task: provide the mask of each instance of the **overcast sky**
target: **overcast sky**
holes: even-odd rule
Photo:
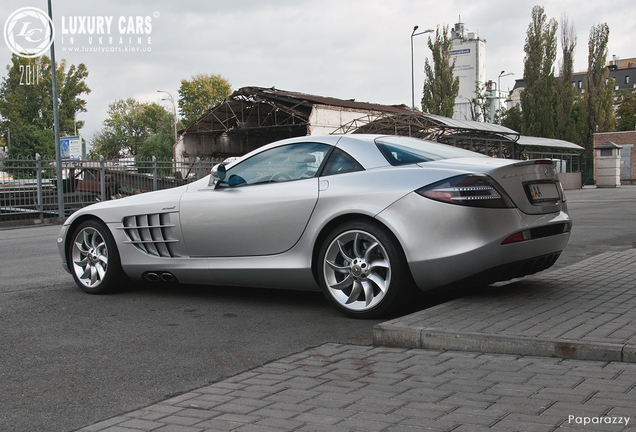
[[[167,104],[156,90],[167,90],[177,99],[180,81],[198,73],[222,74],[231,84],[233,89],[248,86],[270,87],[325,96],[386,104],[411,104],[410,34],[415,24],[422,30],[446,25],[453,26],[461,18],[467,28],[486,40],[486,77],[495,81],[502,70],[516,75],[501,78],[501,89],[513,88],[514,80],[523,76],[523,47],[532,9],[537,4],[544,6],[548,17],[559,21],[565,12],[579,34],[575,57],[575,71],[587,69],[587,46],[590,27],[607,21],[610,30],[608,62],[614,54],[621,58],[636,58],[636,3],[632,0],[593,1],[589,0],[516,0],[418,0],[278,0],[274,1],[260,0],[156,0],[151,2],[115,0],[105,2],[52,0],[56,34],[55,43],[57,60],[66,59],[69,64],[85,63],[89,72],[87,82],[92,92],[87,98],[87,112],[77,117],[87,123],[81,134],[87,139],[101,127],[109,104],[117,99],[130,97]],[[110,34],[94,35],[91,45],[88,34],[76,34],[71,46],[71,25],[86,17],[113,17]],[[428,34],[414,38],[416,103],[421,98],[424,58],[431,55],[426,43]],[[47,2],[43,0],[3,0],[0,6],[0,23],[3,27],[10,15],[19,8],[31,6],[47,11]],[[11,53],[3,39],[0,43],[0,64],[9,65]],[[120,52],[91,52],[85,50],[111,46]],[[136,28],[136,16],[142,17],[142,26]],[[68,52],[78,46],[81,52]],[[3,65],[0,76],[7,75]],[[120,36],[120,23],[125,34]],[[128,27],[131,15],[134,24]]]

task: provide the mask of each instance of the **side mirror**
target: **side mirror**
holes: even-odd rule
[[[211,174],[209,184],[209,186],[212,186],[219,182],[224,180],[226,176],[226,169],[224,164],[216,164],[211,170]]]

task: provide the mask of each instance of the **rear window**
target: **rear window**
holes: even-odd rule
[[[489,157],[484,155],[452,146],[414,138],[398,136],[388,136],[375,139],[376,144],[384,156],[390,164],[395,166],[420,163],[446,159],[472,157]]]

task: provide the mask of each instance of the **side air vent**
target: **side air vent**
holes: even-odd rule
[[[179,241],[174,238],[172,231],[175,226],[171,221],[171,217],[172,213],[161,213],[155,214],[128,216],[123,218],[122,223],[124,232],[128,240],[124,243],[132,244],[139,250],[145,253],[153,256],[170,258],[179,256],[175,251],[173,245]]]

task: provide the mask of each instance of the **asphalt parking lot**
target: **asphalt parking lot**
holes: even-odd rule
[[[212,420],[231,420],[236,430],[267,426],[271,418],[238,422],[239,408],[215,411],[219,405],[194,408],[190,399],[205,399],[227,387],[255,385],[250,379],[264,372],[269,379],[282,364],[294,364],[286,370],[305,370],[314,357],[342,356],[324,364],[342,364],[344,352],[353,353],[352,363],[360,357],[383,355],[381,363],[386,366],[389,357],[398,362],[442,356],[448,363],[444,373],[455,376],[449,383],[480,386],[487,374],[470,374],[484,360],[494,368],[503,368],[512,361],[547,365],[545,371],[555,368],[573,391],[585,382],[572,378],[593,370],[599,380],[631,379],[633,371],[629,365],[575,360],[530,360],[526,357],[499,355],[471,354],[449,352],[371,347],[374,321],[355,321],[343,317],[329,307],[320,294],[279,291],[212,289],[189,287],[158,289],[140,285],[115,296],[88,296],[80,292],[60,266],[54,245],[58,227],[38,227],[0,230],[0,315],[3,321],[0,361],[2,369],[0,430],[65,431],[84,427],[88,430],[175,430],[176,423],[143,423],[167,417],[156,413],[187,409],[174,421],[195,431],[191,418],[207,409],[208,430],[221,427]],[[636,199],[636,188],[625,187],[613,190],[589,189],[567,192],[570,211],[575,222],[569,246],[557,264],[556,270],[602,253],[627,251],[636,239],[636,227],[630,221]],[[442,414],[454,421],[453,425],[436,420],[438,430],[475,430],[480,427],[511,425],[503,421],[519,416],[542,416],[530,408],[513,411],[488,423],[474,421],[472,396],[461,400],[462,391],[439,384],[440,391],[453,392],[452,402]],[[580,394],[569,390],[559,392],[553,379],[554,393],[546,427],[566,429],[581,426],[567,421],[566,409],[551,408],[569,406],[576,419],[613,413],[624,418],[631,413],[609,403],[585,406],[577,405]],[[389,431],[423,426],[421,412],[435,412],[431,406],[408,410],[416,400],[407,400],[400,408],[404,418],[383,427]],[[359,379],[384,379],[386,371],[375,368],[369,373],[349,380],[352,386],[360,385]],[[533,378],[506,387],[505,380],[491,385],[517,395]],[[423,372],[409,392],[422,392],[422,382],[435,381],[437,374]],[[586,381],[587,396],[605,391],[592,389],[601,381]],[[363,412],[356,417],[377,427],[381,423]],[[286,426],[305,431],[313,425],[290,422]],[[324,404],[334,404],[333,388],[328,398],[313,396]],[[606,425],[599,429],[586,425],[586,430],[621,430]],[[355,416],[343,405],[337,414]],[[633,387],[621,391],[629,396],[633,396]],[[346,386],[346,372],[337,381]],[[307,417],[322,414],[306,409]],[[541,377],[541,369],[526,371]],[[332,430],[348,430],[335,423]],[[351,431],[363,426],[354,422]],[[366,397],[382,397],[382,392]],[[297,407],[308,407],[297,400]],[[335,373],[331,367],[324,373]],[[444,401],[441,395],[434,403]]]

